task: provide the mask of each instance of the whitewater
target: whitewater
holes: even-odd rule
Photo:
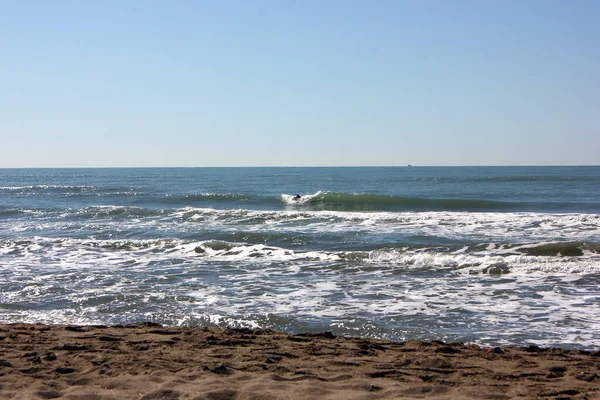
[[[534,345],[589,349],[600,345],[600,167],[355,167],[343,168],[0,169],[0,321],[84,324],[119,324],[148,321],[175,326],[230,326],[267,327],[293,333],[331,330],[334,334],[399,340],[434,339],[491,345]]]

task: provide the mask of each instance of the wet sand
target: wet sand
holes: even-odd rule
[[[163,399],[387,399],[410,398],[503,399],[517,398],[600,399],[600,352],[524,347],[485,348],[432,341],[412,341],[401,343],[357,338],[335,337],[329,333],[289,335],[270,330],[203,328],[167,328],[152,324],[105,327],[12,324],[0,326],[0,399]]]

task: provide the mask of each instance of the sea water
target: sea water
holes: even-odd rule
[[[489,345],[534,345],[589,349],[600,348],[600,167],[332,167],[328,168],[0,169],[0,323],[27,322],[78,324],[121,324],[150,321],[173,326],[199,326],[214,325],[268,327],[291,333],[331,330],[334,334],[391,339],[436,339]]]

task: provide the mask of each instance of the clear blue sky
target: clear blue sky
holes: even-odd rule
[[[522,165],[600,164],[600,0],[433,1],[367,0],[179,1],[101,1],[0,0],[0,167],[193,166],[350,165]]]

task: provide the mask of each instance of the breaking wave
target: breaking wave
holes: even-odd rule
[[[57,260],[63,267],[70,264],[74,270],[79,265],[96,264],[100,267],[129,260],[136,265],[161,263],[170,263],[174,260],[196,263],[222,261],[258,264],[289,263],[310,261],[314,262],[335,263],[345,268],[364,266],[398,270],[417,269],[425,271],[451,270],[471,273],[504,274],[522,272],[542,272],[556,274],[600,273],[600,243],[577,242],[485,244],[461,247],[392,246],[362,251],[308,251],[268,245],[217,240],[190,241],[179,239],[135,240],[100,240],[57,238],[37,238],[30,240],[0,240],[0,255],[6,257],[5,262],[10,264],[10,259],[36,264],[53,264],[48,260]]]
[[[320,191],[314,194],[308,194],[298,198],[293,195],[287,194],[281,194],[282,201],[289,206],[305,207],[323,210],[338,211],[472,211],[476,212],[487,211],[549,211],[560,212],[578,210],[582,211],[595,210],[600,207],[600,203],[592,204],[582,204],[562,202],[512,202],[476,199],[455,199],[447,198],[443,199],[411,197],[358,193],[324,192]]]

